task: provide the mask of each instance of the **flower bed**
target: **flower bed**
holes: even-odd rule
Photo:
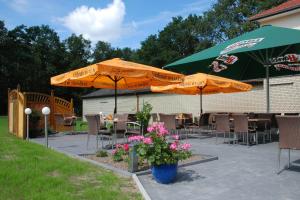
[[[119,161],[118,162],[113,160],[113,157],[109,152],[107,157],[98,157],[95,155],[85,155],[84,157],[98,162],[101,163],[107,164],[119,169],[126,171],[128,170],[128,164],[127,160]],[[181,161],[179,161],[179,166],[185,164],[191,163],[195,161],[200,161],[206,159],[206,157],[201,155],[196,154],[194,155],[193,155],[189,158],[185,160]],[[150,167],[148,163],[146,162],[142,162],[144,163],[140,163],[138,168],[138,172],[143,171],[150,169]]]

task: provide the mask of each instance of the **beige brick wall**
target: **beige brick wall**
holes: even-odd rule
[[[256,87],[251,91],[242,93],[226,94],[204,95],[203,98],[203,108],[204,112],[218,111],[233,112],[266,112],[266,99],[265,80],[264,82],[264,86]],[[300,112],[300,76],[290,76],[292,77],[276,78],[270,79],[271,112]],[[140,96],[140,108],[142,105],[143,101],[147,101],[153,105],[153,112],[170,113],[177,113],[181,112],[192,113],[195,115],[199,113],[199,95],[193,96],[189,95],[161,94],[145,94]],[[114,105],[114,97],[105,97],[107,98],[83,99],[83,115],[89,113],[98,113],[101,111],[106,114],[113,113]],[[132,113],[136,112],[136,102],[137,104],[136,96],[120,96],[118,99],[118,113],[123,113],[127,112]]]

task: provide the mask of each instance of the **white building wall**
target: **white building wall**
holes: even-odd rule
[[[203,108],[204,112],[266,112],[266,96],[265,83],[264,86],[255,87],[252,91],[241,93],[207,95],[203,95]],[[291,77],[275,78],[270,79],[271,112],[300,112],[300,76],[289,76]],[[200,108],[199,101],[199,95],[194,96],[190,95],[184,95],[152,93],[153,94],[144,94],[139,96],[140,108],[142,107],[143,101],[148,102],[153,106],[153,112],[158,113],[193,113],[194,115],[198,115]],[[106,98],[84,99],[83,102],[83,115],[102,112],[106,114],[110,114],[113,113],[114,107],[114,97],[104,97]],[[118,97],[118,113],[135,113],[137,105],[137,97],[133,95],[131,96],[122,96]]]
[[[296,10],[284,13],[269,17],[258,20],[261,26],[266,25],[271,25],[288,28],[299,29],[300,29],[300,10],[298,9]]]

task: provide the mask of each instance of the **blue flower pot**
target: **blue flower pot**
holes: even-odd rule
[[[178,165],[177,163],[175,164],[167,164],[152,166],[151,168],[152,174],[155,179],[158,183],[167,184],[173,182],[176,178]]]

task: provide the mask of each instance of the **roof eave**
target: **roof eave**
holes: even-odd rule
[[[87,96],[82,96],[82,99],[86,99],[101,98],[110,97],[114,97],[114,94],[106,94],[108,95],[103,95]],[[152,93],[150,90],[148,91],[144,91],[133,93],[119,94],[116,96],[129,96],[134,95],[147,94]]]
[[[298,5],[296,6],[291,8],[287,8],[280,11],[264,15],[256,17],[254,17],[257,15],[254,15],[254,16],[249,18],[249,21],[256,21],[266,18],[281,14],[295,10],[300,8],[300,5]]]

